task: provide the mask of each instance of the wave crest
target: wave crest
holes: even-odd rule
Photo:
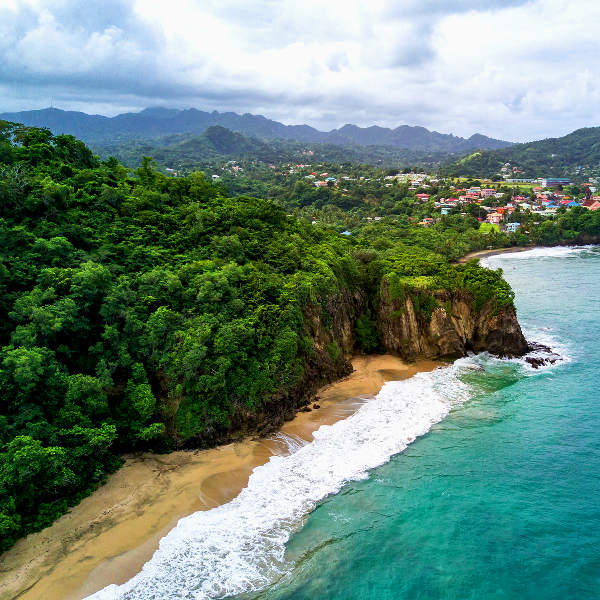
[[[301,527],[304,519],[324,497],[339,491],[345,483],[367,477],[368,471],[384,463],[446,416],[453,406],[468,399],[471,393],[470,387],[459,380],[458,373],[473,360],[468,358],[428,373],[420,373],[408,380],[387,383],[376,397],[365,404],[353,415],[330,426],[323,426],[314,433],[314,441],[306,445],[292,444],[292,453],[286,456],[273,456],[268,463],[255,469],[246,488],[231,502],[208,511],[198,512],[180,520],[175,528],[161,540],[159,548],[139,574],[121,586],[111,585],[91,596],[89,600],[140,600],[176,598],[195,599],[216,598],[259,589],[280,578],[292,566],[284,560],[285,545],[292,533]]]

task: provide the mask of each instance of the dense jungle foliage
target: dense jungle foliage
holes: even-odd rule
[[[20,536],[48,525],[120,464],[119,453],[139,449],[164,450],[202,445],[228,431],[235,413],[258,410],[273,395],[284,395],[302,380],[306,362],[315,351],[305,323],[305,308],[321,311],[324,324],[332,318],[329,300],[342,290],[367,292],[371,307],[376,305],[382,277],[395,277],[404,292],[416,289],[423,298],[438,286],[471,290],[479,305],[494,297],[500,305],[511,301],[511,292],[499,273],[487,271],[472,262],[460,267],[449,266],[448,259],[488,243],[491,238],[476,231],[473,222],[452,217],[429,229],[418,228],[408,220],[386,221],[361,228],[354,236],[343,236],[334,227],[316,226],[292,216],[272,201],[246,197],[229,198],[223,187],[207,180],[201,172],[178,178],[162,176],[147,158],[133,175],[113,158],[101,162],[83,143],[72,137],[0,121],[0,550],[8,547]],[[377,350],[379,341],[366,312],[357,323],[357,340],[364,350]]]

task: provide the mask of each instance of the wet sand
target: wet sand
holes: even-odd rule
[[[111,583],[123,583],[137,573],[158,547],[159,540],[183,517],[199,510],[206,510],[230,501],[246,486],[252,470],[268,461],[273,454],[287,454],[288,444],[280,435],[310,441],[314,431],[324,424],[331,424],[352,414],[364,401],[378,392],[385,381],[405,379],[420,371],[431,370],[441,364],[433,361],[419,361],[409,364],[392,355],[353,358],[354,371],[350,376],[319,390],[319,409],[298,413],[294,419],[283,426],[279,434],[263,439],[252,439],[207,450],[191,452],[176,452],[165,455],[145,454],[127,457],[124,466],[109,478],[106,484],[45,530],[28,536],[0,557],[0,600],[80,600]]]
[[[475,251],[467,254],[456,261],[458,264],[462,264],[472,259],[477,258],[482,258],[488,256],[513,252],[520,252],[533,249],[535,246],[518,246],[520,247],[515,246],[515,247],[496,249],[490,249]]]

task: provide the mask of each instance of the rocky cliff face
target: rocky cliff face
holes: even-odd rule
[[[472,295],[459,291],[440,291],[433,294],[437,305],[431,312],[430,318],[415,306],[417,301],[408,292],[403,299],[392,299],[385,279],[382,284],[379,307],[376,316],[376,322],[383,349],[406,360],[464,357],[469,351],[487,351],[502,356],[518,356],[528,352],[528,345],[523,335],[513,305],[497,310],[491,301],[477,311]],[[260,414],[245,415],[246,430],[265,431],[280,425],[300,408],[311,401],[319,387],[349,374],[352,368],[348,358],[357,351],[355,333],[356,320],[368,304],[365,295],[342,290],[321,305],[308,306],[304,311],[305,333],[312,343],[313,349],[305,366],[303,377],[293,389],[276,395],[265,405]]]
[[[504,356],[523,355],[529,348],[522,334],[513,305],[497,311],[491,301],[479,311],[475,310],[473,298],[468,293],[441,291],[434,294],[437,306],[431,311],[430,318],[418,308],[416,299],[408,293],[401,299],[392,299],[385,279],[382,285],[380,303],[375,319],[383,349],[406,360],[462,357],[469,351],[487,351]],[[304,309],[305,335],[312,345],[300,381],[290,389],[277,392],[257,410],[239,406],[227,430],[214,430],[212,434],[194,441],[195,445],[212,445],[230,441],[254,434],[264,435],[276,429],[314,399],[318,388],[352,373],[352,367],[349,358],[357,351],[355,333],[356,321],[367,305],[367,297],[361,292],[351,293],[346,290],[341,290],[321,304],[310,305]]]
[[[528,346],[516,317],[515,309],[512,305],[496,310],[494,303],[490,301],[479,311],[475,311],[474,300],[468,293],[457,291],[453,292],[443,291],[436,292],[434,296],[437,306],[431,311],[430,316],[415,308],[415,298],[408,294],[402,298],[392,299],[386,280],[381,288],[381,300],[377,316],[377,324],[382,342],[386,351],[396,354],[407,360],[414,360],[418,358],[450,358],[463,356],[469,351],[486,351],[503,356],[516,356],[524,354],[527,350]]]

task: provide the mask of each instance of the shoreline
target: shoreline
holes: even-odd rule
[[[479,250],[468,253],[451,264],[463,264],[472,259],[492,256],[507,253],[522,252],[542,248],[574,248],[592,246],[599,246],[599,243],[579,244],[572,243],[560,243],[544,245],[518,246],[503,248]]]
[[[500,254],[516,252],[521,252],[533,249],[540,246],[515,246],[513,247],[492,249],[488,249],[476,251],[471,252],[458,259],[455,264],[463,264],[467,262],[472,259],[477,258],[487,257]]]
[[[318,392],[319,409],[297,413],[294,419],[284,424],[278,432],[266,438],[252,438],[206,450],[174,452],[166,455],[142,454],[127,456],[124,466],[109,477],[105,484],[49,527],[20,540],[0,558],[0,600],[32,600],[42,597],[46,600],[80,600],[112,583],[123,583],[136,574],[155,551],[161,538],[183,517],[199,510],[207,510],[230,501],[245,487],[254,468],[266,463],[274,455],[288,454],[288,442],[312,441],[314,432],[322,425],[330,425],[353,414],[365,401],[377,394],[385,382],[409,378],[419,372],[432,370],[443,363],[427,360],[407,363],[392,355],[356,356],[352,361],[354,372],[341,380],[321,388]]]

